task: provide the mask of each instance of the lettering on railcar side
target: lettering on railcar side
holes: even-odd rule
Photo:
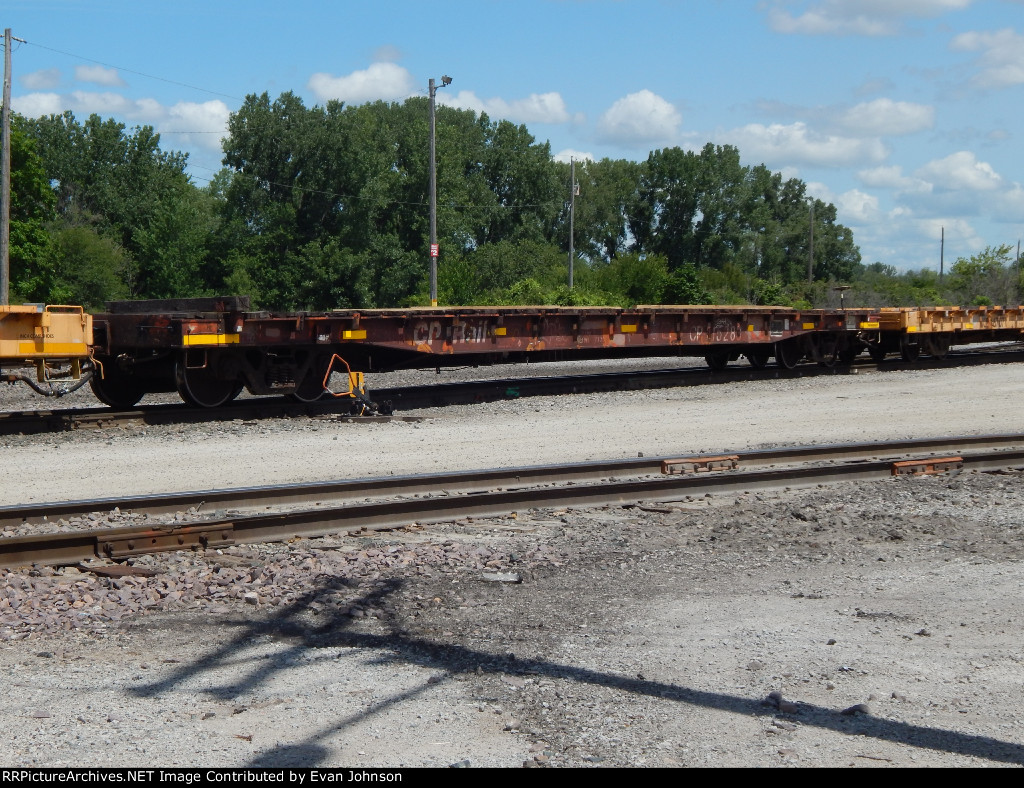
[[[487,320],[482,320],[458,321],[452,325],[450,340],[451,344],[460,343],[483,343],[487,337]],[[445,328],[440,320],[422,320],[414,324],[412,340],[414,344],[423,344],[442,339],[445,333]]]
[[[733,343],[739,341],[741,333],[741,326],[735,322],[723,317],[716,320],[713,326],[712,333],[713,342],[718,343]]]

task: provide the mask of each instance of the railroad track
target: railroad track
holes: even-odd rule
[[[618,392],[779,379],[792,379],[845,374],[867,374],[878,371],[947,369],[951,367],[1001,363],[1019,363],[1024,361],[1024,352],[1015,345],[1010,348],[962,351],[954,353],[944,360],[922,359],[915,362],[892,360],[876,363],[864,358],[851,365],[820,366],[807,364],[788,370],[773,366],[760,370],[741,364],[732,365],[720,371],[697,367],[576,375],[501,379],[375,389],[371,394],[372,399],[397,412],[426,408],[482,403],[537,396]],[[252,398],[213,409],[193,408],[181,403],[145,406],[117,412],[106,407],[0,412],[0,435],[37,434],[121,426],[202,423],[237,420],[252,421],[293,417],[332,416],[340,420],[363,422],[416,419],[399,415],[381,416],[350,416],[351,401],[343,399],[301,403],[284,398]]]
[[[708,495],[883,478],[895,474],[943,473],[1024,467],[1024,435],[1013,434],[754,451],[722,456],[642,458],[561,466],[549,466],[232,490],[190,492],[181,495],[58,503],[0,509],[0,521],[6,525],[37,522],[113,509],[154,514],[191,509],[223,507],[258,509],[292,507],[291,511],[219,514],[206,521],[68,531],[0,539],[0,568],[36,564],[67,565],[103,558],[118,561],[157,551],[213,549],[234,545],[401,528],[464,518],[502,516],[521,509],[640,504],[693,499]]]

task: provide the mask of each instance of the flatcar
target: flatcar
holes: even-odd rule
[[[877,325],[863,332],[862,339],[866,348],[874,360],[881,361],[890,353],[897,353],[906,361],[915,361],[922,353],[938,359],[944,359],[953,345],[1003,341],[1020,341],[1024,336],[1024,307],[985,306],[973,308],[954,307],[940,307],[882,308],[872,319]]]
[[[680,355],[703,356],[715,369],[742,355],[759,368],[773,358],[790,368],[806,357],[825,364],[853,356],[860,324],[869,323],[870,310],[796,310],[779,307],[643,306],[627,309],[608,307],[456,307],[281,313],[249,310],[248,299],[240,297],[110,303],[107,312],[94,315],[93,359],[98,369],[91,382],[97,397],[113,407],[128,408],[148,392],[177,391],[185,401],[197,406],[215,407],[233,399],[244,388],[254,394],[287,394],[300,400],[314,400],[326,394],[325,383],[336,370],[350,375],[407,368],[509,362]]]

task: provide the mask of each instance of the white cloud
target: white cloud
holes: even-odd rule
[[[890,189],[900,194],[926,194],[933,191],[933,184],[920,178],[916,178],[905,175],[900,166],[882,166],[859,171],[857,174],[863,184],[869,187]]]
[[[1002,179],[988,163],[977,160],[973,152],[961,151],[941,159],[934,160],[915,171],[917,176],[934,184],[939,188],[948,190],[991,191],[1001,188],[1004,184]]]
[[[180,102],[167,109],[164,116],[155,128],[158,132],[169,136],[171,144],[161,146],[178,149],[192,145],[213,150],[220,150],[222,140],[227,134],[227,127],[230,111],[226,104],[218,99],[201,103]]]
[[[30,90],[36,91],[53,89],[60,84],[61,76],[61,72],[56,68],[51,68],[30,73],[21,77],[19,81],[24,87]]]
[[[798,122],[790,125],[773,124],[769,126],[751,124],[720,135],[727,143],[735,145],[742,151],[745,159],[764,162],[775,166],[801,164],[821,166],[840,166],[883,161],[889,152],[879,139],[861,139],[836,135],[815,133],[809,129],[805,123]]]
[[[995,221],[1008,223],[1014,226],[1016,233],[1020,231],[1021,218],[1024,214],[1024,189],[1020,184],[1014,183],[1012,187],[999,194],[993,202],[992,211],[992,217]]]
[[[861,222],[866,223],[879,220],[881,214],[878,196],[871,195],[856,189],[852,189],[838,196],[834,202],[841,220],[845,223],[850,224]]]
[[[201,103],[180,102],[168,107],[151,98],[132,100],[114,93],[75,91],[66,95],[54,93],[35,93],[12,99],[12,105],[19,114],[34,118],[60,113],[69,110],[80,116],[95,113],[105,117],[113,116],[129,124],[151,125],[159,133],[168,135],[169,141],[162,144],[162,148],[179,150],[191,146],[219,151],[222,137],[226,136],[230,110],[223,101],[213,100]]]
[[[618,100],[603,114],[598,123],[598,133],[603,140],[623,144],[668,144],[676,140],[683,118],[672,104],[649,90],[644,89]]]
[[[500,98],[480,99],[473,91],[461,91],[456,94],[437,92],[437,101],[448,106],[472,110],[478,113],[486,112],[490,116],[505,119],[518,123],[564,123],[571,120],[564,100],[558,92],[539,94],[532,94],[526,98],[509,101]]]
[[[947,243],[946,258],[947,271],[951,263],[950,250],[950,245],[964,246],[978,250],[984,246],[983,240],[969,221],[961,217],[956,217],[949,215],[920,218],[915,218],[913,212],[908,212],[909,229],[920,238],[935,241],[935,262],[938,263],[939,246],[944,234]]]
[[[938,271],[940,259],[940,241],[944,229],[946,242],[945,253],[946,272],[958,255],[972,253],[984,247],[985,243],[968,220],[951,214],[940,213],[923,216],[902,205],[863,220],[850,221],[856,239],[863,249],[867,244],[873,251],[863,259],[865,263],[877,261],[885,263],[897,261],[898,267],[904,270],[925,268]]]
[[[968,7],[974,0],[819,0],[813,3],[802,12],[792,13],[787,6],[794,5],[790,0],[775,0],[768,13],[769,24],[777,32],[789,34],[889,36],[900,32],[904,19],[933,17]]]
[[[564,163],[570,163],[571,160],[580,161],[597,161],[591,152],[583,152],[572,149],[565,149],[552,156],[553,160]]]
[[[976,86],[984,88],[1004,88],[1024,83],[1024,35],[1019,35],[1009,28],[994,32],[968,32],[956,36],[951,43],[951,48],[958,51],[981,52],[977,60],[980,71],[972,81]]]
[[[13,109],[20,114],[29,118],[37,118],[61,113],[67,108],[63,97],[56,93],[32,93],[26,95],[12,98],[11,104]]]
[[[129,115],[134,108],[135,102],[117,93],[107,92],[73,91],[66,97],[69,108],[78,113],[109,115]]]
[[[353,104],[360,104],[368,101],[405,99],[415,91],[414,82],[411,75],[406,69],[391,62],[376,62],[364,70],[356,71],[344,76],[335,76],[322,72],[314,74],[309,78],[308,87],[320,100],[339,100]]]
[[[926,105],[893,100],[886,98],[880,98],[872,101],[861,103],[843,112],[838,119],[839,124],[849,133],[868,136],[888,136],[909,134],[934,127],[935,118],[934,108]]]
[[[75,79],[80,82],[84,82],[91,83],[106,87],[120,87],[126,84],[119,75],[117,69],[104,67],[99,65],[81,65],[75,67]]]

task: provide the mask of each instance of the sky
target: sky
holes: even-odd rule
[[[70,110],[82,121],[92,112],[133,126],[152,125],[161,135],[162,148],[188,152],[190,176],[201,186],[221,167],[220,146],[228,118],[249,94],[294,92],[310,107],[336,98],[350,104],[428,95],[428,79],[451,75],[452,83],[436,91],[437,101],[526,125],[538,142],[549,142],[553,158],[645,160],[651,151],[674,146],[698,150],[708,142],[738,147],[742,160],[807,182],[809,193],[838,207],[838,222],[852,228],[864,263],[881,262],[902,270],[938,267],[1001,244],[1016,248],[1024,232],[1024,0],[437,0],[433,3],[391,0],[6,0],[0,10],[0,25],[22,41],[12,47],[12,108],[33,117]]]

